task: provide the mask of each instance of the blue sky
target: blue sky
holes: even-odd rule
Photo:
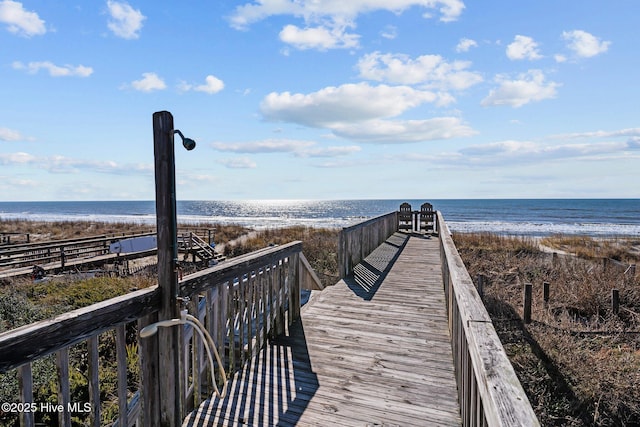
[[[537,1],[387,0],[130,1],[0,0],[0,200],[95,200],[154,199],[152,113],[166,109],[173,113],[176,128],[199,143],[193,152],[176,147],[178,198],[212,200],[275,199],[640,197],[640,125],[637,106],[640,95],[637,23],[640,7],[638,0],[597,1],[593,0]]]

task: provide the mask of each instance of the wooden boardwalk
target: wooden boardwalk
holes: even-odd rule
[[[286,426],[290,425],[313,426],[424,426],[461,424],[441,273],[439,242],[437,238],[410,237],[397,232],[356,267],[355,274],[317,294],[302,310],[301,321],[296,322],[286,334],[271,342],[230,382],[227,398],[207,400],[185,420],[183,426]]]

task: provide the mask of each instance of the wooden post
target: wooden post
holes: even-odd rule
[[[550,295],[550,285],[548,282],[544,282],[543,285],[543,293],[544,307],[547,308],[548,306]]]
[[[526,325],[527,324],[531,323],[531,315],[532,293],[532,284],[526,282],[524,289],[524,297],[523,320]]]
[[[159,314],[159,321],[179,317],[177,267],[177,231],[175,181],[175,156],[173,140],[173,117],[170,112],[162,111],[153,114],[154,149],[156,197],[158,277],[158,284],[161,295],[161,304]],[[158,345],[159,359],[158,385],[160,392],[160,420],[154,420],[148,425],[174,426],[182,424],[182,389],[181,384],[179,328],[160,328],[158,332],[159,346]]]
[[[619,290],[617,289],[612,289],[611,297],[611,301],[612,311],[615,315],[618,315],[619,311]]]

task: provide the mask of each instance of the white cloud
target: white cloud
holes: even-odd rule
[[[461,38],[456,48],[456,52],[466,52],[470,50],[470,48],[479,46],[478,45],[478,43],[474,40],[466,38]]]
[[[448,62],[438,55],[424,55],[413,59],[406,55],[400,54],[382,54],[377,51],[362,57],[357,64],[361,77],[370,80],[404,84],[423,84],[428,88],[435,88],[441,90],[463,90],[483,81],[481,74],[467,70],[472,63],[465,61],[458,61]]]
[[[222,159],[217,162],[223,165],[228,168],[239,169],[256,168],[257,164],[249,158],[245,157],[239,157],[235,158],[227,159]]]
[[[224,151],[242,153],[266,153],[289,152],[296,152],[307,148],[314,145],[316,142],[299,140],[275,139],[268,139],[259,141],[239,143],[233,143],[215,142],[210,145],[218,151]]]
[[[39,17],[37,13],[25,10],[22,3],[10,0],[4,0],[0,2],[0,23],[6,24],[8,30],[12,33],[28,37],[35,35],[41,35],[46,33],[45,22]]]
[[[558,94],[556,90],[560,85],[554,82],[546,82],[543,72],[539,70],[531,70],[526,73],[519,75],[517,79],[511,80],[504,76],[500,75],[496,77],[496,82],[499,83],[499,88],[491,90],[488,96],[481,101],[481,106],[489,106],[508,105],[517,108],[529,103],[553,98]]]
[[[384,38],[391,40],[395,39],[397,36],[397,27],[396,27],[392,25],[387,25],[384,30],[379,34]]]
[[[26,70],[32,74],[36,74],[41,69],[47,70],[50,76],[55,77],[65,77],[69,76],[82,77],[89,77],[93,72],[93,68],[82,65],[74,66],[69,64],[62,66],[56,65],[48,61],[32,62],[25,64],[17,61],[12,64],[13,69]]]
[[[214,94],[220,92],[224,87],[224,82],[216,77],[212,75],[208,75],[205,79],[205,84],[196,86],[193,90],[203,92],[210,94]]]
[[[0,164],[4,165],[29,164],[36,162],[36,157],[30,154],[23,152],[18,152],[16,153],[0,153]]]
[[[340,146],[320,147],[301,150],[294,154],[298,157],[330,158],[345,156],[361,151],[361,147],[353,145],[351,146]]]
[[[452,117],[442,117],[423,120],[371,120],[358,123],[345,123],[332,126],[333,131],[337,136],[373,143],[408,143],[447,139],[472,136],[478,133],[470,127],[462,123],[460,119]]]
[[[459,150],[458,154],[462,155],[466,162],[474,164],[503,164],[506,160],[512,164],[520,162],[527,163],[568,159],[595,160],[618,155],[640,148],[631,142],[611,142],[551,145],[526,141],[507,140],[481,145],[470,146]]]
[[[108,22],[107,26],[116,36],[127,39],[135,39],[139,38],[139,33],[146,18],[140,11],[132,8],[128,3],[108,0],[107,5],[111,19]]]
[[[201,85],[194,85],[183,82],[178,85],[178,89],[185,92],[193,90],[194,91],[203,92],[209,94],[214,94],[219,92],[224,89],[224,82],[216,77],[212,75],[208,75],[205,79],[205,83]]]
[[[230,19],[231,26],[237,29],[245,29],[252,24],[272,16],[289,15],[304,21],[304,28],[291,24],[285,25],[279,34],[280,40],[299,49],[316,49],[323,50],[341,48],[354,48],[359,46],[359,35],[347,32],[347,28],[356,28],[355,21],[360,14],[378,11],[387,11],[398,14],[409,8],[418,7],[428,10],[438,9],[441,14],[440,20],[444,22],[456,20],[461,13],[465,6],[462,0],[348,0],[257,0],[253,3],[248,3],[238,6]],[[391,32],[385,31],[382,37],[395,38],[395,27]],[[283,54],[288,55],[289,51],[284,49]],[[431,17],[426,12],[424,18]]]
[[[640,137],[640,128],[629,128],[613,131],[601,131],[585,132],[565,134],[561,134],[553,136],[552,138],[557,139],[565,139],[588,138],[600,138],[623,137]]]
[[[571,31],[565,31],[562,35],[563,39],[568,42],[568,46],[578,57],[587,58],[592,57],[607,51],[611,43],[610,41],[602,41],[595,36],[587,32],[580,30],[575,30]]]
[[[150,72],[142,74],[143,78],[132,82],[131,85],[135,90],[146,92],[150,92],[156,90],[161,90],[166,89],[166,84],[157,74]]]
[[[554,57],[555,61],[559,63],[562,63],[567,61],[567,57],[565,55],[559,54],[555,54]]]
[[[336,87],[327,87],[316,92],[306,94],[285,92],[281,93],[271,93],[264,98],[260,106],[261,111],[266,120],[291,122],[313,127],[329,127],[333,124],[338,123],[369,120],[377,118],[397,116],[407,110],[428,102],[436,102],[441,100],[438,94],[432,92],[417,90],[407,86],[391,86],[385,85],[371,86],[365,82],[357,84],[347,84]]]
[[[291,15],[295,17],[302,18],[307,22],[321,22],[327,19],[337,22],[352,22],[358,15],[375,11],[387,11],[395,13],[400,13],[412,7],[421,7],[428,10],[437,9],[441,14],[440,20],[445,22],[457,20],[465,7],[462,0],[388,0],[384,1],[376,0],[289,0],[258,0],[253,3],[247,3],[237,7],[229,22],[234,28],[243,29],[251,24],[275,15]]]
[[[0,127],[0,140],[9,142],[12,141],[19,141],[27,139],[19,132],[8,128],[4,128]]]
[[[59,155],[55,155],[44,157],[40,157],[23,152],[0,154],[0,165],[27,165],[46,170],[51,173],[75,173],[81,170],[92,172],[116,174],[121,175],[144,174],[146,175],[153,170],[153,164],[120,164],[114,161],[108,160],[88,160],[72,158]]]
[[[340,146],[318,147],[316,143],[312,141],[280,139],[265,139],[267,140],[239,143],[233,143],[215,142],[211,144],[212,148],[221,151],[241,153],[250,153],[254,154],[259,153],[289,153],[293,154],[297,157],[332,157],[345,156],[361,150],[360,146]]]
[[[279,34],[280,40],[301,50],[312,49],[325,50],[339,48],[353,48],[358,47],[359,36],[355,34],[349,34],[345,32],[345,28],[336,26],[329,28],[323,26],[300,28],[294,25],[286,25]]]
[[[414,89],[408,86],[389,86],[385,85],[371,86],[365,82],[358,84],[347,84],[337,87],[328,87],[310,94],[272,93],[265,97],[261,105],[261,111],[266,120],[290,122],[312,127],[329,129],[336,136],[367,142],[382,143],[413,142],[469,136],[475,133],[470,127],[461,123],[460,119],[449,117],[435,118],[423,120],[388,120],[424,103],[451,100],[445,95]]]
[[[39,186],[38,182],[33,180],[17,178],[9,176],[4,176],[0,175],[0,188],[15,190],[21,188],[23,189],[36,188]]]
[[[537,43],[531,37],[520,35],[516,35],[514,41],[507,46],[506,53],[508,58],[512,60],[524,60],[522,59],[534,60],[542,58],[539,52]]]

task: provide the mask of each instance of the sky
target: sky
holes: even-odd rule
[[[183,150],[176,135],[177,199],[182,200],[555,198],[640,198],[640,119],[638,113],[640,56],[637,26],[640,4],[638,0],[525,0],[516,2],[504,0],[226,0],[208,1],[128,0],[0,0],[0,201],[61,200],[151,200],[155,197],[152,116],[155,111],[171,111],[176,129],[198,142],[194,151]]]

